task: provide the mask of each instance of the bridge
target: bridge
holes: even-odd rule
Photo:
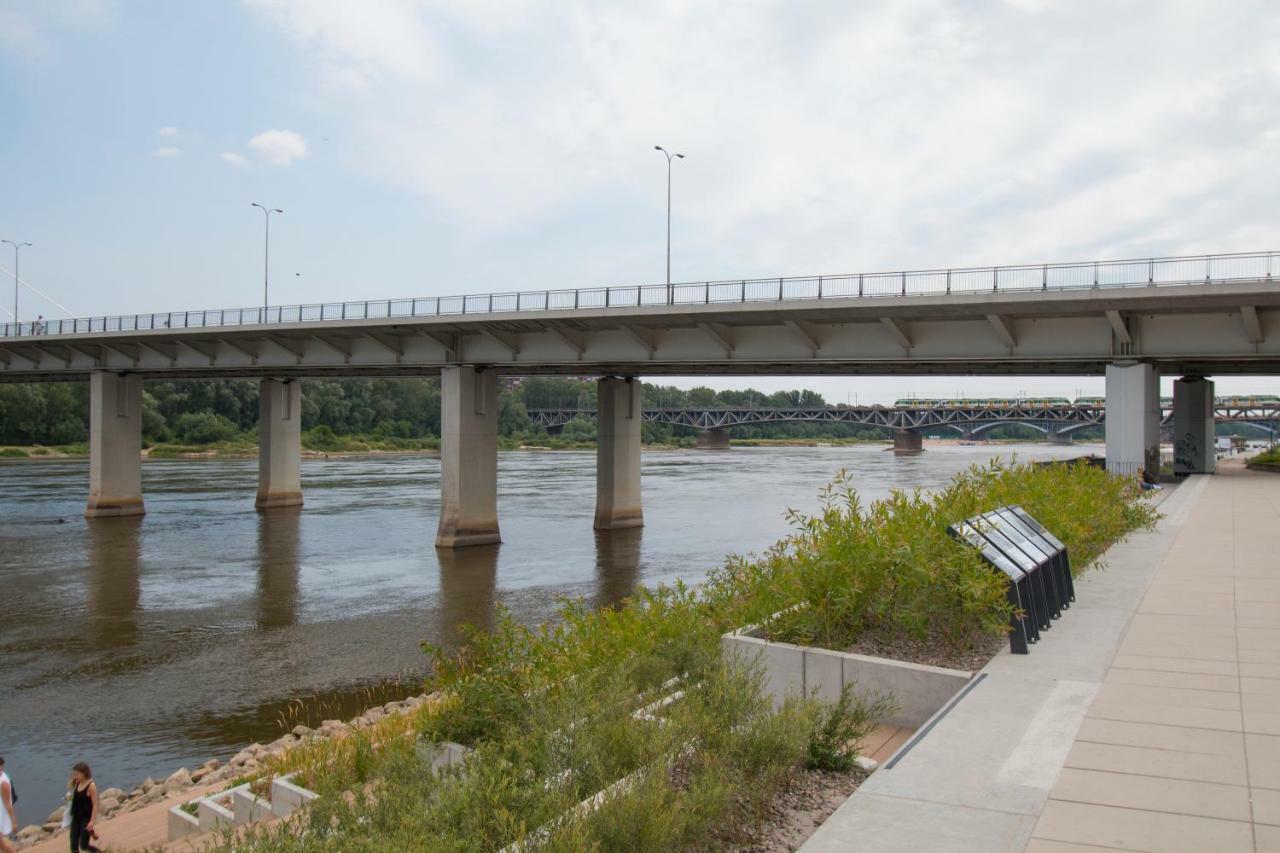
[[[140,474],[142,383],[157,378],[258,378],[261,382],[259,510],[300,504],[300,378],[324,376],[441,376],[442,393],[442,506],[436,545],[450,547],[500,541],[496,504],[497,379],[502,375],[592,375],[600,377],[596,526],[605,529],[643,524],[639,484],[641,402],[639,377],[650,375],[997,375],[1106,374],[1107,460],[1113,471],[1132,472],[1158,464],[1159,375],[1184,377],[1175,385],[1173,420],[1182,445],[1176,466],[1183,474],[1213,469],[1213,375],[1280,373],[1280,251],[1233,254],[623,286],[91,317],[0,325],[0,382],[86,381],[90,383],[90,518],[144,513]]]
[[[646,408],[642,412],[643,421],[687,427],[706,432],[722,431],[734,427],[783,423],[841,423],[881,428],[895,433],[949,427],[966,436],[975,437],[995,427],[1012,424],[1025,425],[1049,435],[1066,436],[1080,429],[1105,424],[1106,403],[1061,405],[1023,405],[886,407],[879,406]],[[1214,421],[1252,423],[1273,434],[1280,432],[1280,402],[1260,402],[1245,404],[1215,402]],[[554,431],[578,418],[595,419],[597,410],[588,408],[529,409],[528,415],[535,424]],[[1173,428],[1173,405],[1162,406],[1161,427],[1167,430]]]

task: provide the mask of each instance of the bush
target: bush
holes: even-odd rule
[[[1280,445],[1251,457],[1248,461],[1250,463],[1273,464],[1280,464]]]
[[[174,432],[181,441],[190,444],[206,444],[231,440],[239,434],[239,428],[224,416],[210,412],[191,412],[178,417],[174,425]]]
[[[853,768],[857,754],[857,745],[872,733],[878,721],[892,714],[895,709],[891,700],[881,697],[868,702],[853,694],[853,684],[846,684],[838,701],[821,709],[815,726],[810,736],[805,756],[805,767],[812,770],[848,772]]]
[[[1109,544],[1131,531],[1152,524],[1157,514],[1140,497],[1136,482],[1084,464],[1034,466],[993,464],[958,474],[946,489],[931,495],[898,491],[865,507],[843,474],[824,491],[821,512],[813,517],[792,513],[796,532],[758,560],[732,559],[708,581],[711,597],[720,601],[733,625],[766,623],[773,639],[843,650],[868,634],[884,645],[929,639],[943,646],[971,648],[1007,630],[1009,606],[1005,600],[1005,581],[970,548],[953,540],[945,530],[950,524],[1006,504],[1020,504],[1066,544],[1075,572],[1091,564]]]

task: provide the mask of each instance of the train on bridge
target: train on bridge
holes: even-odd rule
[[[895,408],[911,408],[977,409],[984,408],[1054,408],[1072,406],[1105,406],[1105,396],[1080,396],[1074,400],[1064,397],[969,398],[898,398],[894,404]],[[1257,394],[1253,395],[1228,395],[1215,397],[1215,405],[1219,407],[1247,408],[1280,405],[1280,395]],[[1162,408],[1172,408],[1174,399],[1170,396],[1161,396],[1160,401]]]

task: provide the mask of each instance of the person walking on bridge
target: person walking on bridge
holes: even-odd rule
[[[4,769],[4,759],[0,756],[0,853],[14,853],[15,848],[8,838],[17,831],[17,820],[14,805],[15,800],[12,783]]]
[[[92,844],[92,839],[97,836],[94,828],[98,805],[98,792],[88,764],[81,762],[74,765],[69,783],[72,793],[70,807],[70,853],[80,853],[87,850],[96,853],[100,849]]]

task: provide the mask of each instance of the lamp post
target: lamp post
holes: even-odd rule
[[[264,253],[264,305],[263,320],[265,323],[266,317],[266,311],[269,305],[268,297],[269,277],[269,220],[271,213],[283,213],[283,209],[270,209],[258,203],[255,202],[250,205],[259,208],[264,212],[265,222]]]
[[[5,239],[0,242],[10,244],[14,249],[14,302],[13,319],[16,329],[20,330],[18,323],[18,307],[20,274],[20,248],[32,246],[29,242],[18,243],[10,240]]]
[[[674,158],[684,159],[685,154],[669,152],[660,145],[655,145],[655,149],[661,152],[666,156],[668,164],[667,199],[667,235],[666,258],[666,283],[668,287],[668,302],[671,303],[671,275],[670,271],[671,243],[671,165]]]

